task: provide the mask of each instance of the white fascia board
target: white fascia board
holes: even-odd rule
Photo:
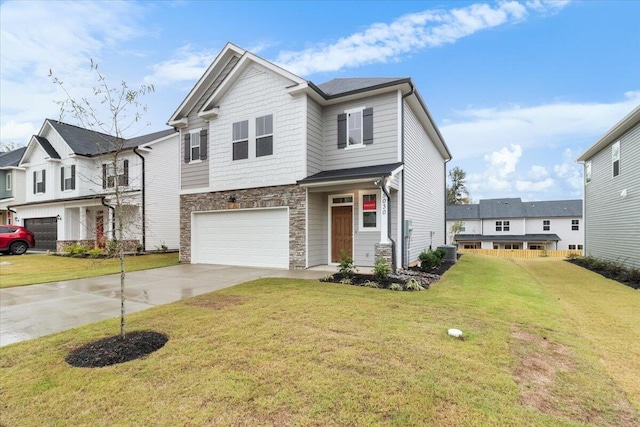
[[[141,145],[138,148],[145,151],[150,151],[153,149],[150,146],[170,140],[174,138],[179,137],[179,132],[174,132],[176,133],[173,133],[157,139]]]
[[[585,162],[591,158],[600,151],[613,142],[634,126],[640,122],[640,105],[639,105],[611,128],[595,143],[584,152],[580,157],[575,160],[578,162]]]
[[[167,122],[168,125],[172,127],[180,129],[185,128],[188,126],[188,117],[183,117],[183,118]]]
[[[312,188],[317,187],[334,186],[338,185],[351,184],[367,183],[374,182],[380,178],[369,177],[371,178],[354,179],[350,180],[346,180],[326,181],[315,183],[303,183],[297,184],[303,187],[307,187]]]
[[[207,121],[209,121],[214,118],[218,117],[220,112],[220,108],[218,107],[214,107],[204,111],[198,112],[198,116],[203,119]]]

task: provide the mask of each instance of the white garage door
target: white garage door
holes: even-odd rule
[[[197,264],[218,264],[262,267],[289,268],[289,221],[287,207],[277,209],[254,209],[248,210],[198,213],[194,213],[193,217],[191,247],[191,262]]]

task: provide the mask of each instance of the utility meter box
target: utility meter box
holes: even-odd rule
[[[411,219],[407,219],[405,220],[404,221],[404,233],[405,237],[407,237],[411,236],[413,228],[412,221]]]

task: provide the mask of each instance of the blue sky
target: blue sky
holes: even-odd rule
[[[65,96],[47,75],[51,68],[76,97],[88,96],[92,82],[87,66],[92,58],[110,82],[126,81],[130,86],[153,83],[156,91],[144,98],[149,126],[135,131],[145,133],[163,129],[167,120],[228,40],[317,84],[338,77],[412,77],[454,156],[448,167],[460,166],[466,171],[472,198],[521,197],[525,200],[552,200],[582,197],[582,168],[574,160],[640,102],[640,1],[526,1],[328,2],[112,2],[2,2],[0,8],[0,140],[5,144],[25,145],[31,135],[37,133],[45,118],[60,118],[56,101]]]

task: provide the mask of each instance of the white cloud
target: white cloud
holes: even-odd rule
[[[345,68],[351,68],[373,63],[383,63],[396,60],[403,54],[451,43],[482,30],[523,20],[531,10],[536,13],[548,13],[562,9],[568,2],[557,2],[537,1],[525,3],[514,1],[502,1],[493,6],[483,3],[479,3],[463,8],[444,10],[427,11],[405,15],[390,23],[375,23],[363,31],[344,37],[331,44],[321,44],[299,51],[281,51],[275,62],[296,74],[307,75],[319,72],[335,71]]]
[[[568,148],[563,151],[563,162],[559,164],[554,165],[553,169],[556,176],[568,184],[572,188],[575,190],[582,190],[583,180],[582,175],[583,167],[575,162],[576,157],[578,157],[580,153]]]
[[[532,179],[541,179],[547,177],[549,173],[548,169],[546,167],[538,165],[532,165],[530,170],[529,173],[529,177]]]
[[[219,50],[212,50],[198,51],[189,45],[185,45],[177,51],[174,57],[160,63],[152,66],[153,74],[144,77],[145,84],[153,84],[156,86],[171,84],[175,82],[186,81],[192,82],[198,80],[202,75],[208,66],[212,63],[216,56]]]
[[[489,163],[490,169],[496,173],[499,178],[504,178],[515,172],[516,166],[522,154],[522,148],[518,145],[511,144],[511,149],[504,147],[501,149],[485,156],[485,161]]]
[[[555,103],[524,107],[516,105],[504,108],[469,109],[455,112],[455,118],[446,119],[447,124],[440,127],[441,133],[457,160],[482,156],[489,151],[499,150],[505,140],[520,146],[524,149],[535,147],[556,146],[565,144],[569,141],[583,140],[585,149],[601,135],[640,103],[640,91],[626,92],[623,100],[610,103]]]
[[[541,181],[521,180],[517,180],[515,186],[517,191],[522,192],[544,192],[550,189],[554,186],[555,182],[552,178],[547,178]]]

